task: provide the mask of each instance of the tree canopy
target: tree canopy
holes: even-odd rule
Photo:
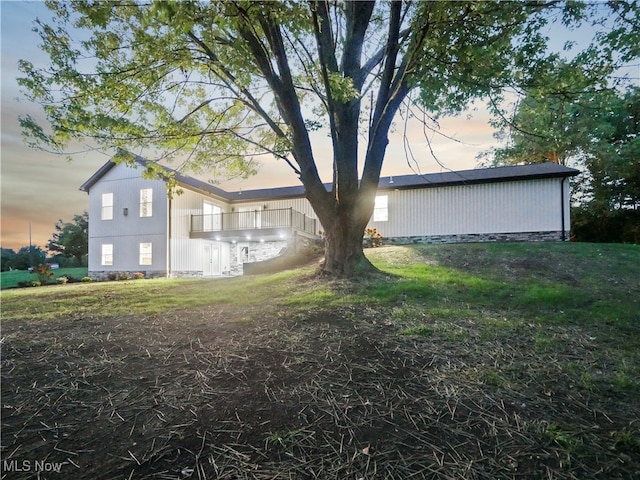
[[[600,4],[548,1],[516,2],[417,2],[233,1],[127,2],[47,2],[55,17],[51,23],[35,22],[51,64],[43,69],[23,60],[21,84],[30,98],[43,105],[48,125],[44,126],[28,116],[20,120],[32,145],[61,152],[73,141],[89,139],[108,151],[136,151],[155,161],[177,159],[184,168],[244,175],[255,173],[255,161],[269,154],[287,163],[296,172],[325,231],[325,272],[342,275],[368,267],[362,251],[362,234],[371,214],[392,123],[399,113],[433,120],[439,115],[461,112],[478,98],[487,99],[497,113],[506,91],[534,86],[557,58],[547,50],[546,30],[553,21],[568,28],[587,20],[595,25],[613,13],[620,20],[581,56],[587,70],[606,73],[633,54],[629,26],[637,24],[635,2]],[[331,155],[313,146],[311,132],[321,129],[331,138]],[[332,188],[324,187],[317,168],[322,161],[333,165]]]
[[[532,163],[550,161],[579,168],[582,173],[574,189],[573,235],[575,239],[593,241],[620,241],[640,243],[640,88],[631,84],[625,90],[607,87],[597,90],[589,89],[581,90],[577,84],[572,95],[546,95],[534,90],[521,99],[511,124],[504,127],[500,134],[508,140],[507,144],[493,152],[495,164]]]
[[[79,215],[74,215],[72,222],[64,222],[61,218],[55,225],[55,231],[52,236],[47,245],[47,249],[51,252],[58,253],[66,257],[72,257],[76,259],[79,265],[82,265],[82,259],[88,252],[88,214],[86,211]]]
[[[25,246],[20,248],[18,252],[14,254],[13,258],[11,258],[10,265],[6,265],[17,270],[26,270],[31,267],[46,263],[46,252],[39,246],[31,245],[33,246]]]

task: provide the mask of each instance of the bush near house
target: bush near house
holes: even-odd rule
[[[366,228],[364,236],[364,248],[373,247],[377,247],[382,245],[382,241],[383,237],[381,233],[375,228]]]

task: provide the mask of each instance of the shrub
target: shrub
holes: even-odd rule
[[[51,264],[40,264],[32,270],[32,273],[35,273],[38,277],[39,286],[48,283],[50,279],[55,275],[51,270]]]
[[[57,284],[64,285],[69,281],[68,277],[65,276],[61,276],[56,279]]]
[[[81,279],[81,282],[88,283],[93,281],[92,277],[86,276]]]
[[[132,278],[132,276],[130,272],[118,272],[117,276],[117,280],[131,280]]]
[[[107,275],[108,280],[113,281],[117,280],[118,278],[118,273],[114,272],[112,272]]]
[[[366,228],[364,234],[364,247],[377,247],[382,245],[382,238],[383,238],[382,234],[378,232],[376,228]]]
[[[31,286],[34,287],[38,287],[42,285],[42,283],[38,280],[33,280],[35,281],[31,281]]]
[[[141,279],[145,278],[145,274],[142,272],[136,272],[133,274],[133,278],[137,280],[137,279]]]

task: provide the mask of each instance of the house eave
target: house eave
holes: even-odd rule
[[[391,180],[395,177],[389,177],[381,178],[377,191],[403,190],[422,189],[466,185],[491,184],[545,179],[552,178],[559,178],[563,179],[578,175],[580,172],[574,169],[567,169],[567,171],[557,172],[543,172],[539,173],[504,176],[500,176],[484,178],[466,178],[462,175],[457,179],[448,179],[444,181],[435,181],[431,182],[427,181],[412,183],[400,183],[396,180]]]
[[[110,160],[103,165],[86,181],[79,187],[79,190],[88,193],[91,187],[96,183],[107,173],[116,166],[116,163]]]

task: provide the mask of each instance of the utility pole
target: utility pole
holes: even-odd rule
[[[29,267],[33,267],[33,253],[32,248],[33,250],[32,243],[32,234],[31,221],[29,221]]]

